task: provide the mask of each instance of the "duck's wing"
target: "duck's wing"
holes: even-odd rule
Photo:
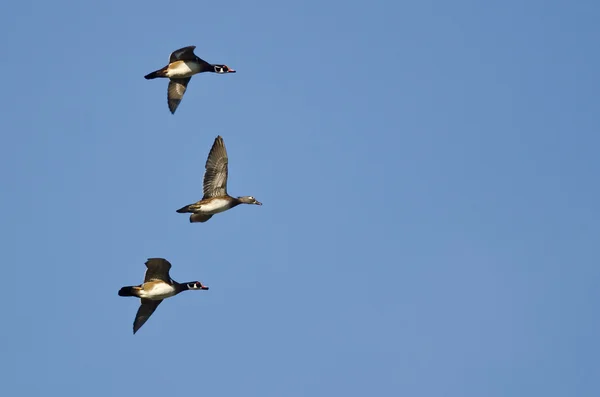
[[[203,223],[209,220],[213,215],[200,214],[196,214],[194,213],[190,215],[190,221],[191,223],[195,223],[199,222]]]
[[[154,312],[159,305],[163,300],[157,300],[141,299],[141,304],[137,312],[133,325],[133,332],[134,334],[141,328]]]
[[[171,63],[180,60],[194,60],[196,59],[196,55],[194,54],[194,50],[197,46],[188,46],[174,51],[170,54],[169,63]]]
[[[171,266],[170,262],[165,259],[161,258],[149,258],[145,264],[147,268],[144,278],[144,283],[151,281],[163,281],[170,284],[171,280],[169,272]]]
[[[188,84],[192,77],[188,77],[186,78],[170,78],[168,86],[168,106],[171,113],[174,114],[180,103],[186,91]]]
[[[204,195],[203,199],[214,197],[219,197],[227,195],[228,163],[228,157],[222,136],[217,136],[209,153],[205,166],[205,171],[203,183],[203,191]]]

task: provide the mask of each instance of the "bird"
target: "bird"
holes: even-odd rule
[[[147,268],[144,278],[144,283],[136,286],[127,286],[123,287],[119,290],[118,295],[124,297],[136,297],[141,298],[141,304],[136,314],[133,326],[133,334],[135,334],[146,322],[163,300],[188,290],[208,290],[209,288],[200,282],[196,281],[184,283],[179,283],[171,279],[169,272],[172,263],[163,258],[149,258],[145,263]]]
[[[207,159],[205,166],[205,171],[203,181],[203,198],[197,202],[185,206],[175,211],[178,213],[191,213],[190,218],[191,223],[208,221],[215,214],[220,213],[235,207],[240,204],[248,204],[263,205],[252,196],[231,197],[227,192],[228,164],[228,158],[226,149],[223,138],[220,135],[216,137]]]
[[[186,91],[188,83],[193,75],[205,72],[212,72],[220,74],[233,73],[237,72],[224,64],[211,64],[207,62],[195,55],[194,50],[197,46],[188,46],[175,51],[170,54],[169,64],[160,69],[143,76],[148,80],[158,78],[170,78],[167,95],[169,111],[174,114],[180,103]]]

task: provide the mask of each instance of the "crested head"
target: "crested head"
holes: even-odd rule
[[[258,201],[252,196],[241,196],[243,197],[238,197],[238,201],[241,203],[248,204],[262,205],[262,203]]]
[[[215,74],[216,73],[222,74],[227,73],[236,73],[236,71],[230,68],[226,65],[214,64],[216,65],[213,65]]]
[[[210,288],[197,281],[192,282],[186,283],[188,289],[191,290],[207,290]]]

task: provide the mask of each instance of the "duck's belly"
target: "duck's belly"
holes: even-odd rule
[[[175,289],[171,286],[164,283],[158,284],[151,284],[141,289],[139,295],[140,298],[143,298],[155,300],[159,300],[167,298],[175,295]]]
[[[231,208],[231,202],[225,199],[214,199],[209,202],[205,204],[202,204],[200,208],[200,212],[204,214],[216,214],[227,210],[227,209]]]
[[[167,77],[172,78],[184,78],[189,77],[200,72],[200,65],[194,62],[182,61],[177,61],[171,64],[170,64],[167,70]]]

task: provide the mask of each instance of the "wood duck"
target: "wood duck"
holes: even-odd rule
[[[198,202],[184,206],[176,211],[178,213],[193,213],[190,216],[190,222],[206,222],[215,214],[228,210],[240,204],[248,204],[263,205],[252,196],[233,197],[228,195],[227,190],[228,166],[228,157],[222,136],[217,136],[209,153],[205,166],[205,171],[203,183],[203,198]]]
[[[133,334],[135,334],[145,323],[163,300],[188,290],[208,290],[209,288],[198,281],[189,282],[181,284],[171,279],[169,272],[171,265],[166,259],[160,258],[149,258],[145,264],[147,268],[144,278],[144,283],[136,286],[126,286],[121,288],[118,293],[119,296],[128,297],[132,296],[141,298],[141,304],[137,312],[133,325]]]
[[[144,79],[166,78],[170,79],[168,87],[168,106],[171,113],[174,114],[182,99],[186,91],[187,86],[191,78],[195,74],[205,72],[212,72],[220,74],[231,73],[237,72],[226,65],[218,64],[211,64],[194,55],[194,50],[197,46],[189,46],[177,50],[171,53],[168,65],[160,69],[146,75]]]

